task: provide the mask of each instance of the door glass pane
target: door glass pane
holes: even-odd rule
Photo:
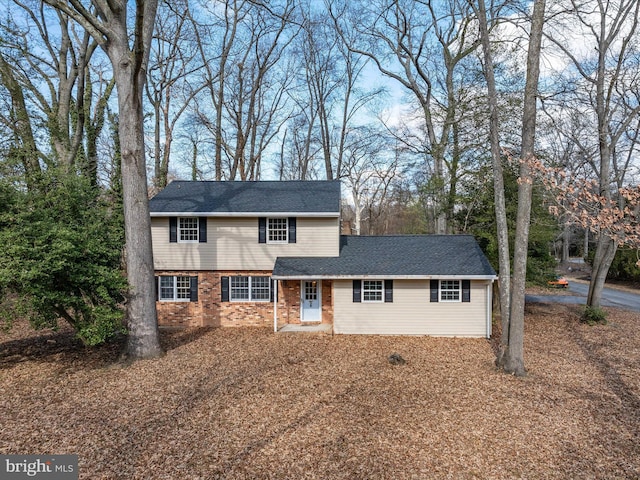
[[[312,281],[310,282],[305,282],[305,300],[316,300],[317,298],[317,283],[316,281]]]

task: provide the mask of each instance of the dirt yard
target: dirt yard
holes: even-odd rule
[[[538,304],[527,307],[526,350],[527,378],[516,378],[494,371],[492,342],[480,339],[466,339],[276,334],[261,329],[219,329],[162,332],[166,355],[159,360],[140,362],[129,367],[114,365],[119,346],[88,350],[74,342],[68,332],[35,334],[19,324],[11,334],[0,333],[0,454],[78,454],[82,479],[537,479],[607,479],[640,478],[640,316],[610,309],[609,325],[590,327],[578,323],[577,307]],[[392,366],[386,358],[398,352],[408,363]]]

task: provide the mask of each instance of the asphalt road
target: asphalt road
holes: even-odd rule
[[[526,295],[526,301],[534,303],[555,303],[586,304],[586,298],[588,291],[588,284],[569,280],[569,291],[574,295]],[[634,293],[605,287],[603,291],[601,306],[608,306],[622,308],[635,311],[640,312],[640,293]]]

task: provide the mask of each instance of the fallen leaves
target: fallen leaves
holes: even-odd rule
[[[527,307],[525,342],[529,376],[521,380],[494,371],[492,342],[478,339],[274,334],[265,329],[197,329],[162,332],[165,357],[124,367],[116,365],[120,346],[86,349],[73,340],[71,332],[37,334],[18,327],[11,335],[0,334],[0,411],[4,412],[0,430],[1,453],[77,453],[80,457],[80,478],[137,479],[293,478],[297,479],[420,478],[640,478],[640,315],[611,310],[608,325],[591,327],[578,323],[578,307],[535,304]],[[407,361],[400,367],[389,363],[389,355],[396,353]]]

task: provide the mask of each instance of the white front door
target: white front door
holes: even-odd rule
[[[321,321],[321,296],[320,281],[316,280],[309,281],[301,281],[301,321]]]

